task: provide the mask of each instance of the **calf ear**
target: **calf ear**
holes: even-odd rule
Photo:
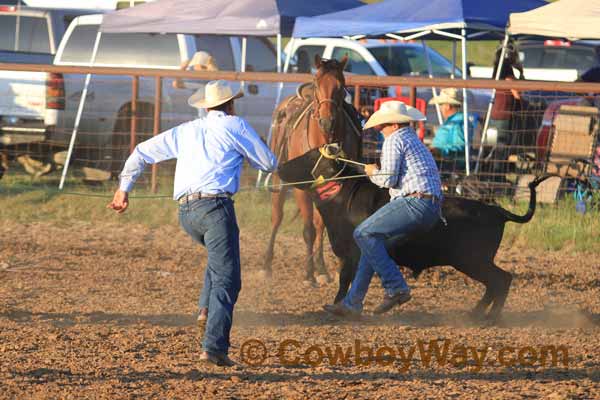
[[[322,61],[322,59],[320,55],[319,54],[315,54],[315,65],[316,69],[319,69],[321,65]]]
[[[348,61],[348,54],[345,54],[340,61],[340,71],[342,71],[343,72]]]

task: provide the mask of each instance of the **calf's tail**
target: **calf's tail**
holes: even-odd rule
[[[536,208],[536,187],[541,183],[553,175],[545,174],[547,175],[538,176],[533,180],[529,183],[530,195],[529,207],[527,212],[521,216],[511,213],[511,212],[500,207],[499,208],[500,213],[505,217],[507,221],[511,221],[517,223],[525,223],[529,222],[532,218],[535,212]]]

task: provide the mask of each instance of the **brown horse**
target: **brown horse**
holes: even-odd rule
[[[281,163],[299,156],[311,149],[319,147],[326,143],[339,142],[347,155],[355,159],[360,159],[361,140],[344,140],[345,135],[356,135],[360,138],[360,123],[353,107],[345,102],[345,82],[343,71],[347,61],[347,57],[338,60],[323,60],[318,54],[315,58],[316,73],[313,83],[299,86],[296,95],[284,99],[276,108],[273,115],[273,130],[270,147]],[[305,282],[315,283],[315,266],[316,264],[317,282],[322,283],[330,280],[323,258],[323,241],[324,223],[318,211],[313,208],[313,200],[306,191],[293,189],[293,194],[303,220],[303,235],[306,247],[306,269]],[[283,218],[283,209],[288,187],[284,187],[272,193],[272,231],[265,257],[263,272],[269,277],[272,269],[273,250],[276,236]],[[326,184],[322,196],[331,195]],[[275,176],[274,182],[280,180]]]

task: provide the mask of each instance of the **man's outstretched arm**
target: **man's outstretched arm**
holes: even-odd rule
[[[114,210],[121,215],[129,207],[128,194],[132,189],[136,180],[143,171],[146,165],[177,157],[177,132],[180,127],[176,127],[160,134],[152,138],[137,145],[133,152],[128,158],[120,175],[120,182],[119,187],[116,191],[111,202],[106,207]]]

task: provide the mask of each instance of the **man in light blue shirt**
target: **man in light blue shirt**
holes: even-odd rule
[[[152,164],[177,157],[174,186],[174,199],[180,203],[179,218],[183,229],[196,241],[207,248],[208,259],[203,288],[199,299],[201,330],[204,326],[201,361],[223,366],[230,366],[234,364],[228,357],[233,309],[241,287],[239,231],[231,196],[238,191],[243,159],[247,159],[254,168],[269,172],[276,168],[276,158],[254,130],[245,120],[234,115],[234,100],[244,95],[240,92],[234,95],[230,86],[224,81],[212,81],[206,85],[204,94],[196,92],[190,99],[190,104],[208,111],[207,116],[182,124],[138,145],[128,159],[120,176],[120,186],[108,207],[121,214],[128,208],[128,193],[147,164]]]

